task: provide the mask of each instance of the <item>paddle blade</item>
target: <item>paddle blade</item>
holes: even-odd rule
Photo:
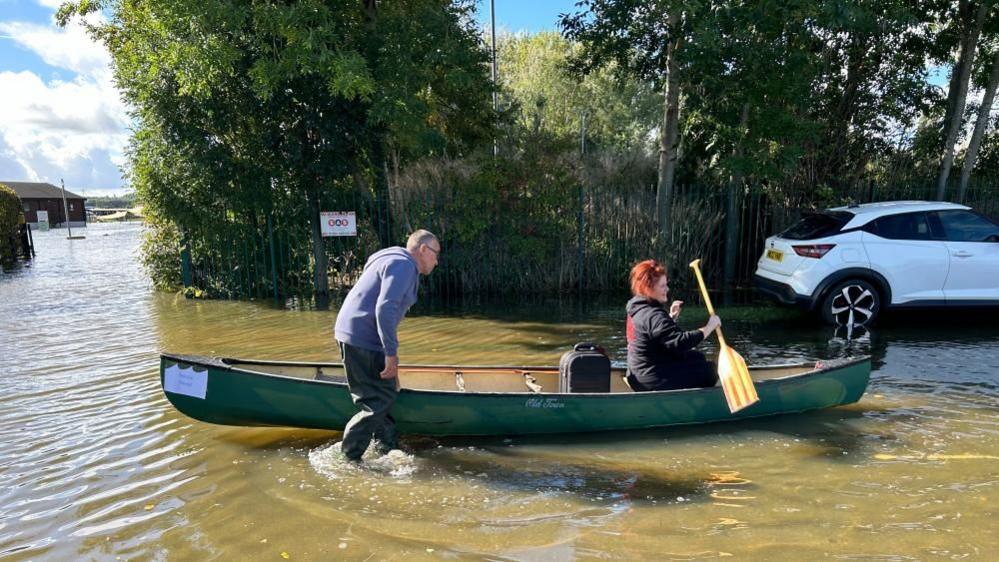
[[[720,381],[731,413],[735,413],[759,401],[757,394],[744,359],[733,349],[725,345],[720,348],[718,364],[718,372]]]

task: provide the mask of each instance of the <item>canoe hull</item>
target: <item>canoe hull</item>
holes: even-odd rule
[[[402,389],[393,409],[393,416],[401,433],[436,436],[453,435],[508,435],[623,430],[726,421],[799,412],[858,402],[868,385],[871,367],[869,358],[829,364],[826,368],[805,374],[756,382],[760,402],[734,414],[730,413],[721,388],[639,393],[581,394],[529,393],[471,393]],[[243,370],[211,358],[164,355],[161,359],[161,378],[167,398],[179,411],[195,419],[216,424],[243,426],[273,426],[341,430],[356,411],[345,383],[303,379]],[[164,373],[172,369],[171,382],[176,384],[177,368],[194,375],[195,385],[204,384],[202,391],[190,392],[190,387],[171,390]]]

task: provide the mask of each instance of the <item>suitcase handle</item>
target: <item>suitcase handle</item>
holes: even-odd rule
[[[579,342],[574,345],[573,351],[596,351],[606,356],[607,354],[603,347],[596,344],[592,342]]]

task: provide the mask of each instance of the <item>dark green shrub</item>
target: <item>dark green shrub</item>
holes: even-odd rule
[[[154,284],[159,290],[172,290],[182,286],[181,269],[180,242],[180,235],[175,225],[153,216],[146,219],[148,227],[144,234],[141,258],[143,264]]]
[[[17,229],[22,217],[22,202],[16,193],[7,185],[0,183],[0,262],[9,263],[13,261],[16,255],[17,241]]]

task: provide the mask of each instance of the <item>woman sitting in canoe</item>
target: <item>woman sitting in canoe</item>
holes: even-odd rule
[[[711,316],[706,325],[697,330],[682,331],[675,322],[681,311],[682,301],[672,301],[667,314],[666,306],[669,287],[665,267],[654,260],[645,260],[634,266],[630,275],[633,298],[627,303],[627,330],[628,350],[627,354],[628,384],[636,391],[668,390],[714,386],[718,380],[714,364],[706,360],[705,356],[693,349],[722,324],[716,315]]]

